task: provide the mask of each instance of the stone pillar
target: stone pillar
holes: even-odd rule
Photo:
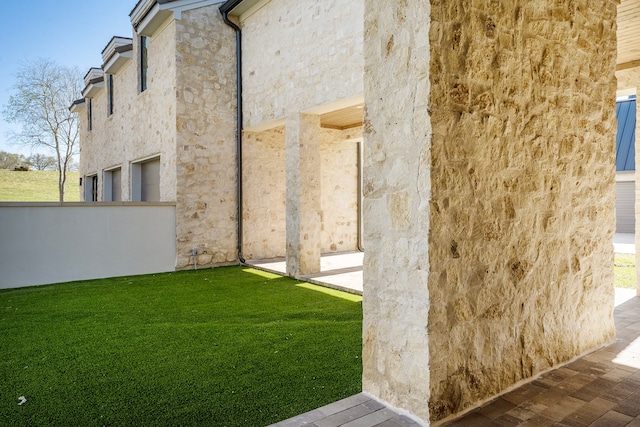
[[[599,2],[596,9],[590,0],[560,2],[556,0],[389,2],[385,0],[365,0],[365,100],[364,147],[365,235],[363,351],[363,389],[369,393],[430,423],[442,420],[610,341],[614,337],[612,239],[615,226],[615,112],[616,2]]]
[[[297,277],[320,272],[321,250],[321,163],[320,159],[321,139],[320,117],[315,115],[298,114],[288,117],[286,123],[286,253],[287,275]]]
[[[364,261],[363,330],[363,390],[394,406],[408,411],[426,422],[429,418],[429,342],[427,332],[430,300],[428,289],[429,256],[431,132],[429,113],[429,1],[392,2],[387,0],[365,0],[365,40],[364,45],[365,67],[364,172],[364,245],[366,249]]]

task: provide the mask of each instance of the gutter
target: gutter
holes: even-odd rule
[[[244,0],[234,0],[228,1],[221,5],[219,9],[225,23],[234,29],[236,36],[236,70],[237,92],[237,117],[236,146],[237,150],[236,157],[237,179],[237,253],[239,262],[243,264],[246,262],[242,254],[243,240],[243,193],[242,189],[243,185],[242,164],[242,132],[243,128],[242,89],[242,69],[241,28],[229,19],[228,13]]]

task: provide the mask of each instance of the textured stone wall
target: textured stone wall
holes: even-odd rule
[[[157,155],[161,157],[160,176],[161,201],[176,201],[177,269],[186,268],[195,263],[190,253],[193,248],[199,249],[198,266],[230,264],[236,261],[237,229],[236,213],[235,124],[236,117],[235,32],[223,23],[216,5],[182,12],[180,20],[169,19],[150,37],[148,50],[149,78],[147,90],[138,94],[138,40],[134,33],[134,58],[115,75],[115,113],[107,117],[107,93],[103,90],[93,101],[93,132],[86,132],[86,124],[81,136],[81,176],[98,172],[99,178],[99,200],[103,199],[102,173],[105,169],[122,166],[122,197],[124,201],[131,200],[130,169],[131,162]]]
[[[132,161],[157,155],[161,157],[160,174],[160,185],[161,201],[176,201],[176,140],[175,117],[176,108],[175,89],[176,84],[175,65],[175,25],[170,20],[150,38],[148,50],[149,72],[149,83],[146,91],[138,94],[138,40],[134,33],[134,58],[114,76],[114,113],[108,117],[107,110],[108,96],[105,88],[93,99],[93,130],[86,133],[86,114],[84,113],[85,128],[81,131],[80,176],[97,173],[99,181],[99,200],[103,200],[103,170],[121,166],[122,194],[122,201],[131,201],[130,166]]]
[[[329,104],[335,101],[361,95],[363,90],[363,64],[362,48],[363,0],[349,1],[326,0],[311,3],[294,0],[271,0],[257,12],[242,22],[243,38],[243,95],[245,128],[249,128],[294,114],[313,107]]]
[[[287,274],[292,277],[297,277],[320,272],[321,244],[321,171],[320,153],[322,140],[319,116],[306,114],[293,114],[286,119],[285,135],[286,213],[286,262]]]
[[[613,339],[613,236],[615,225],[614,209],[615,107],[616,5],[614,1],[560,0],[512,1],[478,0],[470,1],[432,1],[430,41],[431,47],[432,192],[429,243],[430,276],[429,336],[431,372],[430,419],[437,420],[464,409],[517,383]]]
[[[615,123],[615,2],[567,1],[548,0],[503,2],[494,0],[442,1],[401,3],[367,0],[365,4],[365,236],[363,352],[363,389],[426,420],[437,421],[469,407],[543,371],[605,343],[614,337],[613,310],[614,155]]]
[[[321,219],[322,223],[321,238],[321,249],[322,253],[353,251],[358,250],[358,144],[356,138],[361,137],[362,129],[359,127],[354,129],[344,130],[322,129],[321,158]]]
[[[176,98],[177,102],[176,119],[177,134],[175,147],[177,162],[176,168],[177,182],[176,208],[177,226],[177,268],[183,268],[194,262],[190,255],[193,248],[199,249],[198,266],[217,265],[237,262],[236,161],[236,91],[235,32],[223,22],[216,5],[183,12],[180,20],[176,20]]]
[[[286,236],[286,217],[285,196],[286,188],[285,165],[285,127],[279,127],[261,132],[245,132],[243,140],[243,253],[246,259],[265,259],[285,256]],[[347,130],[321,129],[320,164],[321,181],[320,185],[321,193],[320,206],[321,236],[320,249],[322,253],[340,252],[357,250],[357,192],[358,188],[357,151],[357,139],[361,137],[362,129],[359,127]]]
[[[285,132],[284,127],[280,127],[261,132],[245,132],[243,138],[243,250],[245,259],[263,259],[281,257],[285,257],[286,233],[285,188]]]
[[[427,330],[429,299],[427,284],[429,271],[428,245],[429,225],[431,128],[429,118],[429,2],[393,2],[386,0],[365,0],[365,100],[364,143],[364,227],[363,362],[363,390],[395,406],[407,410],[424,420],[428,420],[429,382],[429,341]]]

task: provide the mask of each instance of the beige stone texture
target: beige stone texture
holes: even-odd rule
[[[159,29],[149,41],[148,53],[149,63],[149,84],[146,91],[138,94],[138,66],[136,60],[132,60],[114,76],[114,112],[110,117],[107,113],[108,96],[105,88],[92,100],[93,131],[81,133],[80,175],[97,174],[99,183],[98,190],[98,200],[103,200],[103,170],[121,166],[122,176],[122,200],[131,200],[131,186],[130,182],[131,162],[159,155],[161,160],[160,171],[160,191],[161,201],[176,201],[175,111],[176,107],[175,92],[176,81],[175,68],[175,26],[171,20]],[[138,51],[138,39],[134,36],[134,52]]]
[[[362,48],[363,20],[363,1],[340,2],[335,0],[308,3],[295,0],[270,0],[259,10],[241,22],[243,38],[243,83],[244,127],[248,129],[277,120],[282,120],[291,115],[319,106],[330,104],[336,101],[361,95],[363,91],[363,63]]]
[[[182,12],[181,20],[176,20],[176,45],[177,83],[176,90],[177,108],[176,119],[177,197],[176,202],[177,268],[184,268],[193,263],[190,255],[192,247],[199,249],[198,265],[207,266],[233,263],[237,261],[236,147],[235,140],[236,106],[235,32],[223,22],[219,9],[215,5]]]
[[[321,250],[322,254],[358,250],[358,183],[358,143],[361,139],[362,127],[344,130],[322,129],[321,160]]]
[[[284,127],[280,127],[261,132],[245,132],[243,138],[243,252],[245,259],[253,260],[285,257],[286,236],[285,185],[286,181],[285,172],[285,132]]]
[[[562,1],[548,0],[503,2],[491,0],[451,2],[432,1],[430,40],[431,120],[433,129],[431,175],[431,219],[429,237],[429,335],[431,374],[430,419],[438,420],[460,411],[517,383],[610,341],[614,337],[613,312],[613,235],[615,227],[615,109],[616,5],[614,1],[593,2],[589,0]]]
[[[285,204],[286,214],[286,254],[287,274],[293,277],[297,277],[320,272],[321,243],[321,164],[319,160],[321,155],[321,136],[320,117],[315,115],[299,114],[287,118],[285,134],[286,143],[285,148],[286,200]]]
[[[223,265],[236,262],[237,231],[236,210],[235,140],[236,85],[235,72],[235,32],[224,23],[216,5],[182,11],[180,19],[168,18],[149,40],[148,52],[149,74],[148,89],[138,93],[139,69],[138,35],[133,34],[134,50],[133,59],[115,75],[114,114],[107,116],[107,93],[105,89],[93,99],[93,131],[87,132],[86,117],[82,118],[80,176],[99,174],[99,200],[103,200],[103,171],[115,167],[122,167],[122,201],[131,201],[131,162],[160,155],[160,185],[161,201],[176,202],[177,269],[188,268],[195,263],[190,250],[199,249],[198,266]]]
[[[286,257],[286,213],[285,198],[286,188],[285,165],[285,127],[279,127],[261,132],[244,132],[243,141],[243,254],[246,259],[262,259]],[[361,127],[346,130],[320,129],[321,143],[320,151],[321,183],[320,209],[321,233],[320,249],[322,253],[353,251],[358,250],[358,200],[358,151],[357,141],[361,139],[362,131]]]
[[[364,241],[363,350],[363,390],[394,406],[407,410],[425,421],[429,420],[430,374],[428,325],[429,311],[428,277],[429,273],[429,243],[431,183],[430,171],[431,129],[429,118],[429,2],[392,2],[385,0],[365,0],[365,67],[364,176]]]

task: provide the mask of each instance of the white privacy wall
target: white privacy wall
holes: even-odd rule
[[[130,204],[40,203],[36,204],[18,203],[0,203],[0,288],[11,288],[79,280],[174,271],[176,258],[175,209],[174,204]]]

